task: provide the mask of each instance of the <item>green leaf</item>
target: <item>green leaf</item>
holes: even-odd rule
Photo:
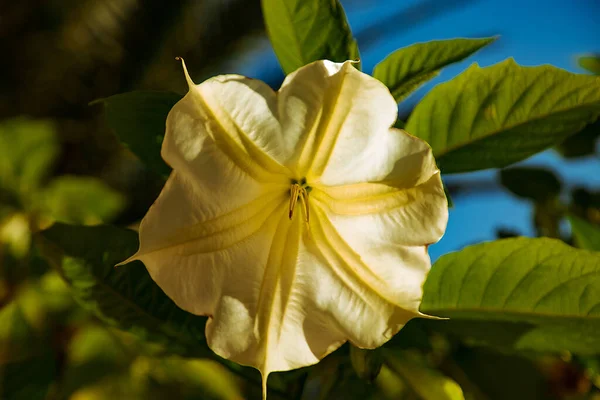
[[[4,218],[0,218],[0,246],[5,246],[8,254],[18,260],[25,258],[29,254],[31,238],[30,221],[28,215],[24,213],[14,213]],[[6,265],[4,268],[0,269],[0,276],[2,276],[6,269]],[[13,262],[6,260],[7,263],[11,264]],[[2,255],[0,255],[0,260],[2,260]]]
[[[518,196],[538,202],[542,202],[549,199],[555,198],[560,194],[561,188],[561,183],[556,176],[552,172],[542,168],[530,167],[514,167],[516,168],[505,169],[500,171],[500,180],[501,184],[514,194]]]
[[[122,208],[124,204],[123,196],[99,180],[91,177],[62,176],[53,180],[39,195],[41,209],[54,219],[60,222],[91,225],[111,220]]]
[[[373,76],[385,84],[390,90],[397,102],[401,101],[425,82],[435,77],[443,67],[464,59],[496,40],[496,38],[485,38],[483,39],[461,39],[441,40],[415,44],[395,51],[374,67]]]
[[[403,379],[409,388],[423,400],[464,400],[462,389],[456,382],[428,366],[416,353],[407,351],[401,352],[388,352],[385,356],[386,364],[398,375]]]
[[[336,62],[342,62],[348,60],[359,60],[359,53],[357,44],[351,33],[343,8],[338,0],[262,0],[262,7],[266,28],[275,52],[285,74],[289,74],[299,68],[314,61],[325,59]]]
[[[468,320],[477,323],[493,321],[515,324],[510,341],[515,348],[556,351],[565,350],[583,354],[600,353],[600,337],[596,334],[600,328],[600,254],[573,248],[558,240],[543,238],[513,238],[475,245],[458,252],[448,254],[440,258],[433,267],[424,286],[424,296],[420,311],[429,314],[451,318],[450,323],[463,322],[463,329],[468,330]],[[495,334],[488,329],[490,335]]]
[[[132,356],[138,355],[117,339],[115,335],[105,327],[92,324],[79,326],[69,343],[67,357],[68,362],[64,369],[60,390],[60,398],[68,399],[76,391],[104,380],[109,377],[123,376],[127,374],[130,367]]]
[[[446,173],[464,172],[490,168],[500,168],[521,160],[561,142],[568,136],[575,133],[600,116],[600,77],[572,74],[552,66],[522,67],[510,59],[490,67],[482,68],[475,64],[457,77],[432,89],[416,107],[407,122],[406,131],[425,140],[431,145],[441,170]]]
[[[589,222],[574,215],[569,215],[568,217],[576,244],[581,248],[593,251],[600,252],[600,227]]]
[[[596,75],[600,75],[600,55],[595,55],[593,56],[584,56],[579,58],[578,61],[579,65],[583,68]]]
[[[169,394],[175,391],[180,394],[180,398],[185,399],[228,400],[240,400],[244,397],[234,375],[223,366],[211,360],[185,359],[178,357],[170,357],[151,361],[151,367],[150,371],[151,375],[160,384],[159,393],[165,394],[156,398],[170,398]]]
[[[166,119],[170,110],[183,96],[168,92],[137,91],[125,93],[98,100],[91,104],[100,103],[104,104],[106,118],[109,125],[122,143],[126,144],[133,153],[137,155],[146,166],[165,177],[169,175],[170,169],[161,158],[160,152],[163,138],[165,133]]]
[[[203,336],[206,319],[183,311],[172,302],[153,281],[142,263],[138,261],[116,268],[114,266],[133,254],[138,249],[138,241],[136,232],[107,226],[85,227],[57,224],[40,234],[38,242],[51,262],[60,272],[70,285],[78,302],[109,324],[131,332],[144,339],[148,339],[168,347],[171,351],[190,356],[212,356],[205,343]]]
[[[52,165],[58,154],[59,149],[52,122],[40,120],[32,120],[24,118],[17,118],[1,122],[0,127],[0,190],[8,190],[19,196],[24,196],[20,201],[28,202],[27,198],[41,185],[43,180],[51,170]]]

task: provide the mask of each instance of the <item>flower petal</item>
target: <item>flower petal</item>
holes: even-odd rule
[[[280,163],[279,159],[285,158],[281,127],[276,116],[276,94],[265,83],[236,75],[225,75],[212,78],[195,86],[185,71],[189,86],[189,91],[184,98],[175,105],[168,115],[166,131],[161,153],[166,162],[175,170],[195,181],[212,181],[214,189],[226,186],[233,176],[232,184],[240,186],[238,190],[244,190],[246,181],[253,180],[257,182],[282,182],[289,183],[289,170]]]
[[[191,91],[172,108],[167,119],[167,128],[161,155],[175,169],[161,194],[142,222],[140,229],[140,247],[137,257],[189,240],[196,240],[227,229],[257,213],[274,192],[286,193],[289,186],[289,171],[274,159],[281,139],[280,126],[269,108],[275,100],[275,93],[265,85],[260,82],[236,76],[224,76],[215,78],[195,86],[185,71]],[[233,98],[235,92],[239,97]]]
[[[227,213],[216,215],[211,208],[213,193],[207,190],[197,191],[193,184],[175,171],[170,176],[163,190],[140,224],[140,249],[130,260],[139,259],[145,264],[152,277],[168,296],[183,309],[198,315],[210,315],[214,313],[214,306],[227,283],[227,279],[237,279],[235,274],[239,274],[240,278],[260,282],[262,278],[260,267],[261,260],[260,247],[250,248],[248,242],[268,226],[268,220],[273,210],[287,202],[287,191],[276,188],[266,190],[254,200]],[[224,274],[229,268],[232,275]],[[246,267],[235,269],[238,264]],[[244,276],[245,271],[250,275]]]
[[[385,243],[408,246],[426,246],[437,242],[442,236],[446,227],[448,216],[447,202],[443,189],[440,174],[436,173],[425,182],[411,188],[396,187],[391,181],[387,183],[371,183],[315,188],[311,194],[311,200],[322,208],[331,222],[353,249],[366,251]]]
[[[206,328],[207,343],[219,356],[260,369],[264,382],[270,372],[298,368],[315,363],[349,339],[360,347],[374,348],[384,343],[410,319],[421,314],[417,311],[422,294],[421,286],[431,265],[425,246],[441,237],[447,218],[447,208],[439,174],[427,143],[390,127],[396,116],[396,105],[384,85],[353,68],[349,62],[342,64],[320,61],[303,68],[288,76],[278,96],[262,83],[234,75],[217,77],[195,86],[187,76],[191,91],[170,112],[161,155],[174,169],[163,191],[140,225],[140,250],[133,258],[143,261],[154,280],[180,307],[192,313],[210,316]],[[296,212],[290,222],[288,210],[291,178],[306,178],[313,190],[308,201],[311,212],[310,227],[305,223],[302,212]]]
[[[386,342],[411,318],[420,316],[415,306],[421,296],[414,298],[414,289],[407,290],[403,285],[386,280],[404,280],[402,264],[388,264],[386,268],[367,265],[341,238],[327,220],[327,216],[319,207],[315,207],[311,224],[311,239],[302,241],[299,256],[299,272],[297,280],[303,282],[305,302],[308,311],[307,320],[312,324],[306,324],[305,335],[307,343],[318,353],[323,351],[327,345],[332,346],[340,340],[349,340],[360,348],[375,348]],[[429,265],[429,259],[424,248],[401,248],[393,249],[394,253],[404,258],[403,264]],[[416,283],[412,277],[408,277],[412,284]],[[316,323],[315,317],[324,322]]]
[[[397,105],[386,86],[374,78],[355,69],[351,62],[337,63],[318,61],[301,68],[287,77],[279,91],[279,115],[283,131],[285,146],[297,149],[289,164],[295,165],[296,176],[305,177],[313,184],[336,185],[362,182],[379,181],[407,166],[406,176],[415,177],[414,172],[420,170],[420,165],[414,166],[409,162],[412,154],[418,159],[424,158],[418,152],[428,152],[428,146],[418,139],[398,130],[390,129],[397,117]],[[425,180],[436,171],[434,163],[433,171],[423,171],[429,174]],[[403,160],[399,166],[397,160]]]
[[[299,261],[306,247],[303,242],[310,239],[302,213],[296,213],[293,219],[289,220],[287,209],[289,193],[281,192],[265,196],[233,213],[179,230],[175,236],[162,237],[159,228],[166,227],[171,219],[178,219],[178,214],[191,215],[198,199],[185,193],[189,187],[177,174],[173,174],[163,192],[144,220],[140,230],[142,249],[134,258],[143,261],[151,276],[178,306],[190,312],[210,317],[206,327],[207,342],[213,351],[224,358],[259,369],[265,379],[271,371],[289,370],[313,364],[341,345],[346,339],[338,329],[332,328],[329,314],[316,308],[317,304],[310,298],[314,281],[320,278]]]

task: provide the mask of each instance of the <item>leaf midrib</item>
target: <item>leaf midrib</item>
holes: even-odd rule
[[[581,320],[593,322],[600,322],[600,315],[594,315],[588,316],[584,315],[562,314],[553,314],[541,312],[534,312],[518,310],[508,310],[500,308],[483,307],[457,308],[452,307],[444,308],[433,308],[423,307],[421,311],[427,314],[448,316],[450,319],[471,320],[478,320],[476,321],[486,320],[485,318],[468,316],[472,313],[484,314],[488,313],[499,317],[493,317],[488,320],[501,321],[518,322],[507,318],[512,316],[519,317],[546,318],[553,320]],[[518,320],[522,322],[528,322],[527,320]],[[538,322],[534,320],[529,322]]]
[[[306,65],[306,61],[304,57],[304,52],[301,51],[301,42],[297,31],[295,28],[296,25],[293,23],[289,6],[287,1],[282,1],[282,5],[285,10],[289,26],[292,26],[292,36],[295,46],[297,50],[297,54],[302,65]],[[284,71],[286,74],[291,72]]]
[[[547,118],[557,114],[568,112],[572,112],[578,109],[589,107],[593,107],[595,105],[600,105],[600,100],[594,102],[582,104],[577,104],[575,107],[558,110],[538,116],[534,118],[505,127],[502,127],[487,134],[478,137],[471,141],[458,144],[454,146],[450,146],[446,148],[441,152],[435,154],[435,158],[440,158],[452,152],[477,143],[484,140],[501,133],[512,130],[521,126]]]
[[[415,61],[414,57],[411,59],[407,74],[392,87],[390,89],[391,91],[398,90],[403,87],[408,85],[411,82],[425,77],[430,74],[437,73],[445,67],[463,60],[476,52],[486,45],[486,43],[473,50],[461,53],[457,56],[450,58],[424,69],[416,70],[412,71],[412,68]]]

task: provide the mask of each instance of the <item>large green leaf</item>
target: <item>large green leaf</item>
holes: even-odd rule
[[[493,42],[496,38],[472,39],[466,39],[441,40],[415,44],[395,51],[374,67],[373,76],[388,86],[395,99],[398,103],[424,83],[436,76],[442,68],[450,64],[463,60],[483,47]]]
[[[202,356],[211,355],[205,343],[203,336],[206,319],[183,311],[172,302],[153,281],[142,263],[138,261],[116,268],[115,264],[129,257],[137,250],[138,244],[137,234],[132,231],[107,226],[85,227],[57,224],[40,234],[39,242],[47,256],[58,269],[73,289],[76,299],[86,308],[108,323],[166,346],[172,351],[190,356]]]
[[[458,252],[447,254],[436,262],[424,286],[424,297],[420,310],[428,314],[449,317],[450,321],[437,322],[442,330],[444,324],[462,324],[463,331],[476,336],[479,341],[499,342],[519,349],[550,350],[555,351],[566,350],[584,354],[600,353],[600,336],[596,334],[600,329],[600,254],[573,248],[557,240],[544,238],[513,238],[475,245]],[[505,324],[509,327],[510,337],[499,337],[495,331]],[[496,329],[481,330],[482,323],[492,321],[496,324]],[[460,335],[461,329],[455,329]]]
[[[452,173],[503,167],[521,160],[558,143],[596,119],[600,113],[600,77],[572,74],[552,66],[522,67],[510,59],[491,67],[481,68],[475,64],[453,80],[436,86],[416,107],[405,126],[407,131],[425,140],[431,145],[442,172]]]
[[[343,9],[338,0],[262,0],[262,7],[267,31],[275,52],[284,72],[288,74],[305,65],[317,60],[326,59],[337,62],[342,62],[348,60],[359,60],[359,51],[355,40],[352,35]]]
[[[104,104],[107,122],[122,143],[127,145],[140,159],[147,166],[165,177],[169,175],[170,169],[161,158],[160,151],[165,131],[166,119],[171,108],[183,97],[175,93],[165,92],[138,91],[121,94],[98,100],[93,103],[100,103]]]
[[[570,215],[568,218],[571,225],[572,232],[576,243],[579,247],[589,250],[600,252],[600,227],[589,222],[574,215]]]

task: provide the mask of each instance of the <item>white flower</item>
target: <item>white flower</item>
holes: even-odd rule
[[[355,69],[351,63],[315,62],[289,75],[277,93],[262,82],[237,75],[218,76],[195,86],[184,67],[190,92],[170,110],[161,155],[173,169],[165,187],[140,224],[140,250],[131,258],[143,261],[153,279],[178,306],[194,314],[210,316],[205,329],[209,347],[220,356],[261,370],[264,383],[270,372],[290,370],[314,364],[348,340],[360,348],[375,348],[386,342],[410,319],[418,315],[423,283],[431,265],[426,246],[439,240],[446,227],[448,211],[440,176],[428,143],[392,127],[397,115],[397,106],[388,89],[379,81]]]

